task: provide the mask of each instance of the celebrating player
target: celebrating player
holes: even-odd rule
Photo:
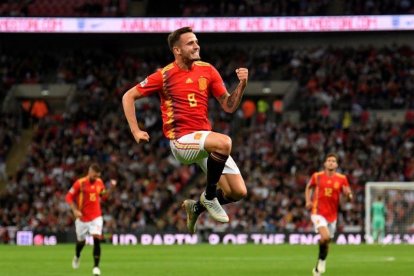
[[[93,275],[100,275],[100,270],[99,265],[101,252],[100,241],[102,234],[103,221],[100,204],[100,200],[107,198],[111,191],[116,185],[116,180],[111,180],[111,188],[107,190],[100,176],[101,174],[101,168],[96,163],[89,166],[87,176],[77,179],[66,195],[66,201],[70,206],[73,213],[76,219],[75,224],[77,239],[75,255],[72,262],[72,267],[75,269],[79,268],[80,262],[80,255],[85,243],[85,238],[87,234],[92,235],[94,243],[93,246],[93,256],[94,260]]]
[[[205,191],[201,195],[199,201],[185,200],[182,206],[187,211],[187,225],[189,232],[194,233],[198,216],[206,209],[213,218],[220,222],[228,222],[229,218],[221,205],[237,201],[246,196],[247,190],[244,181],[236,164],[230,155],[232,147],[232,141],[230,137],[213,131],[208,116],[208,100],[211,95],[217,99],[224,111],[231,113],[237,109],[248,81],[248,68],[239,68],[234,70],[240,82],[232,93],[228,93],[220,74],[211,64],[200,61],[200,47],[196,36],[190,27],[183,27],[172,32],[168,37],[168,44],[176,60],[160,70],[150,75],[143,81],[126,92],[123,97],[123,109],[131,131],[137,143],[144,141],[149,141],[150,137],[148,133],[140,129],[137,122],[134,102],[138,99],[157,92],[160,98],[163,123],[163,133],[170,141],[171,150],[175,158],[185,164],[197,163],[207,175],[207,185]]]
[[[320,234],[319,247],[319,254],[317,263],[313,271],[313,275],[317,276],[326,271],[326,258],[328,254],[328,246],[330,241],[334,236],[336,228],[336,224],[340,195],[341,191],[350,200],[352,200],[352,193],[346,176],[336,172],[338,165],[338,158],[336,154],[331,153],[326,156],[323,171],[314,173],[307,185],[305,190],[306,206],[311,212],[311,220],[314,225],[316,232]]]

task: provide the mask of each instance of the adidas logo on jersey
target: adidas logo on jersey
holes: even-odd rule
[[[192,79],[191,78],[187,78],[186,83],[186,84],[193,83]]]

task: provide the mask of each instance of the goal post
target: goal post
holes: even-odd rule
[[[385,235],[401,235],[414,233],[414,182],[367,182],[365,186],[365,235],[367,243],[373,243],[372,234],[372,211],[371,213],[372,204],[380,194],[382,196],[382,200],[384,204],[386,213],[385,220]]]

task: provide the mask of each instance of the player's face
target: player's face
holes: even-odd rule
[[[328,157],[325,162],[324,165],[326,170],[327,169],[329,171],[334,171],[338,168],[338,164],[336,158],[334,157]]]
[[[195,61],[200,60],[200,46],[198,45],[198,41],[194,33],[185,33],[180,36],[180,40],[177,47],[179,54],[184,61]]]
[[[89,181],[92,183],[96,181],[96,179],[100,177],[101,174],[98,172],[97,172],[90,168],[88,172]]]

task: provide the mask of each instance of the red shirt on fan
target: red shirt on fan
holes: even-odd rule
[[[219,73],[211,64],[200,61],[195,61],[190,70],[184,70],[178,67],[175,62],[152,74],[136,86],[137,90],[145,97],[157,91],[161,100],[161,108],[163,123],[163,133],[170,140],[177,139],[187,134],[197,131],[206,130],[211,130],[211,124],[208,118],[208,101],[210,94],[218,98],[227,92],[225,85]]]
[[[331,177],[323,171],[321,172],[317,172],[312,175],[309,185],[315,187],[312,200],[313,206],[312,210],[312,214],[317,214],[322,216],[329,222],[336,221],[337,217],[340,195],[344,187],[349,186],[349,183],[345,175],[338,173],[334,173]]]
[[[66,201],[69,205],[70,203],[75,202],[78,208],[82,213],[81,221],[88,222],[93,220],[101,215],[101,208],[100,203],[101,195],[104,194],[106,189],[103,182],[100,178],[96,179],[92,184],[88,177],[82,177],[76,181],[66,195]]]

